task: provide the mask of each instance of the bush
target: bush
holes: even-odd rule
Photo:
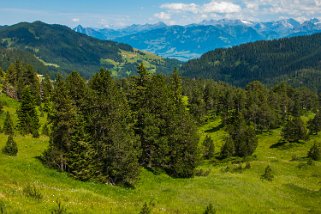
[[[6,214],[7,213],[5,203],[2,201],[0,201],[0,214]]]
[[[67,214],[67,209],[63,206],[62,205],[59,199],[58,201],[57,199],[56,204],[57,202],[57,207],[52,210],[51,214]]]
[[[272,173],[272,170],[270,166],[268,165],[265,169],[265,171],[263,175],[261,177],[262,180],[265,180],[272,181],[274,177]]]
[[[204,212],[204,214],[215,214],[216,212],[216,211],[212,204],[209,204],[206,208]]]
[[[33,184],[32,187],[29,183],[23,190],[23,193],[28,197],[29,197],[33,198],[37,200],[41,200],[43,196],[42,195]]]
[[[321,158],[321,150],[320,145],[318,145],[315,143],[310,149],[308,153],[308,157],[316,161],[320,160]]]
[[[141,214],[151,214],[152,209],[150,205],[149,205],[145,202],[140,212],[138,213]]]
[[[18,150],[17,145],[13,139],[13,137],[14,136],[10,135],[9,134],[8,139],[5,146],[2,150],[3,153],[11,156],[16,156],[18,152]]]
[[[199,176],[206,177],[210,174],[211,170],[209,169],[210,170],[197,169],[199,170],[195,170],[195,176]]]

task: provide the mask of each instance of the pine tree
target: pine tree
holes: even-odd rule
[[[50,133],[47,121],[44,125],[43,125],[41,134],[43,135],[50,136]]]
[[[84,100],[86,97],[87,90],[87,86],[84,79],[82,78],[78,72],[73,72],[67,77],[66,81],[66,85],[70,96],[73,101],[73,102],[78,109],[82,109],[84,104]]]
[[[43,104],[44,102],[44,110],[45,112],[49,112],[50,110],[50,103],[53,90],[53,86],[51,82],[50,78],[48,74],[46,74],[44,78],[41,82],[40,88],[41,94],[41,100]]]
[[[307,137],[307,132],[304,126],[304,124],[300,117],[296,117],[292,119],[288,119],[288,120],[285,126],[282,130],[282,135],[285,140],[289,142],[297,142],[300,140],[305,140]]]
[[[210,159],[214,157],[215,147],[214,148],[214,143],[210,136],[207,135],[204,141],[203,142],[204,151],[203,155],[206,160]]]
[[[23,135],[27,134],[31,134],[35,137],[39,137],[39,133],[38,130],[40,126],[38,117],[35,105],[35,101],[29,87],[26,87],[23,91],[21,99],[21,104],[18,110],[17,109],[18,119],[18,128],[21,134]]]
[[[310,132],[310,134],[312,134],[316,135],[317,133],[321,131],[321,111],[318,111],[314,118],[308,122],[308,128]]]
[[[53,106],[53,110],[49,117],[49,120],[52,126],[49,144],[49,148],[44,152],[43,158],[46,164],[51,167],[56,168],[62,171],[68,171],[68,167],[67,163],[68,161],[67,157],[72,143],[72,138],[75,131],[76,126],[76,110],[72,103],[71,99],[68,94],[67,88],[64,81],[60,75],[58,75],[55,85],[52,98]]]
[[[186,109],[181,98],[182,96],[180,89],[181,89],[181,80],[175,71],[172,76],[172,96],[170,96],[174,98],[173,110],[171,111],[170,122],[168,125],[169,134],[169,138],[170,158],[168,170],[169,174],[175,177],[192,177],[197,163],[197,150],[199,138],[197,134],[196,124],[192,119],[190,114]]]
[[[2,150],[3,153],[11,156],[16,156],[18,152],[18,148],[16,142],[14,140],[12,135],[10,135],[9,134],[8,139],[5,146]]]
[[[321,146],[315,143],[314,144],[310,149],[308,153],[308,157],[316,161],[320,160],[321,158]]]
[[[12,120],[9,112],[7,112],[6,115],[5,122],[4,120],[3,132],[7,135],[13,135],[14,133],[14,127],[13,122]]]
[[[89,133],[92,137],[93,146],[96,148],[98,160],[95,160],[101,165],[100,173],[106,180],[112,183],[128,185],[133,185],[137,179],[139,174],[138,153],[138,142],[132,130],[131,120],[131,113],[127,102],[123,93],[119,90],[108,71],[102,70],[90,80],[89,86],[92,90],[91,94],[90,103],[88,106],[88,117]]]
[[[235,152],[235,146],[232,138],[230,136],[226,138],[225,142],[222,147],[221,149],[220,156],[220,157],[224,159],[225,158],[231,157],[234,156]]]

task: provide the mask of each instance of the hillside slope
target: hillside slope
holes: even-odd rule
[[[0,45],[4,48],[13,48],[30,52],[34,55],[50,70],[57,70],[65,72],[69,72],[73,70],[78,70],[83,76],[90,77],[92,73],[97,72],[102,66],[114,71],[114,76],[124,76],[135,71],[138,63],[145,62],[148,66],[151,72],[158,72],[167,73],[172,71],[174,67],[179,67],[180,63],[178,61],[162,59],[161,57],[135,50],[131,46],[110,41],[101,41],[85,35],[77,33],[65,26],[57,25],[51,25],[40,22],[32,23],[21,23],[14,25],[4,27],[0,29]]]
[[[182,72],[185,77],[198,78],[209,78],[224,81],[240,86],[244,86],[248,83],[254,80],[259,80],[265,83],[270,84],[277,82],[281,80],[289,82],[299,86],[302,85],[321,91],[321,34],[314,34],[316,35],[298,37],[269,41],[262,41],[243,45],[231,48],[212,51],[205,54],[200,59],[191,60],[182,67]]]
[[[58,208],[57,201],[70,213],[138,213],[145,202],[154,204],[152,208],[152,213],[203,213],[207,204],[212,203],[218,213],[320,213],[321,191],[320,187],[321,171],[321,161],[315,162],[311,165],[307,164],[306,154],[315,141],[319,141],[321,135],[314,136],[308,142],[282,146],[277,148],[270,148],[280,140],[280,130],[276,130],[259,136],[259,145],[255,153],[256,159],[247,161],[251,161],[251,167],[242,171],[237,170],[240,165],[236,160],[221,162],[203,162],[199,169],[210,170],[209,176],[186,179],[175,179],[163,174],[155,175],[146,170],[142,169],[140,181],[133,190],[111,185],[77,181],[63,173],[45,167],[38,158],[48,146],[48,137],[42,136],[36,139],[29,136],[14,135],[19,151],[16,157],[6,156],[0,152],[0,210],[4,210],[4,213],[49,213]],[[219,151],[226,133],[220,127],[220,120],[215,120],[199,128],[199,132],[203,139],[208,134],[215,142],[215,151]],[[4,110],[10,112],[16,125],[16,110],[19,103],[0,94],[0,101],[5,104]],[[263,181],[259,178],[267,165],[271,166],[275,179],[271,182]],[[26,190],[30,185],[35,187],[37,192],[41,194],[42,199],[36,199],[27,195]],[[0,149],[4,146],[7,138],[4,134],[0,134]],[[3,112],[0,116],[0,124],[3,124],[5,115]],[[41,124],[45,122],[46,118],[41,116]],[[293,156],[297,157],[296,161],[291,160]],[[245,168],[245,163],[241,163],[242,167]]]

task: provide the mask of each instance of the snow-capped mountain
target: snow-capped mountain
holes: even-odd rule
[[[205,20],[199,23],[185,26],[169,26],[161,22],[156,24],[134,25],[120,29],[112,29],[106,28],[102,29],[86,28],[79,26],[74,29],[77,32],[85,34],[99,39],[108,40],[113,40],[119,42],[126,43],[136,48],[152,52],[164,57],[186,60],[197,57],[208,51],[220,48],[225,48],[259,40],[266,40],[305,35],[321,32],[321,21],[317,19],[308,20],[302,23],[294,19],[288,19],[266,22],[254,22],[242,20],[236,20],[223,19],[219,20]]]

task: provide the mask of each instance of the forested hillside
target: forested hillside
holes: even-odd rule
[[[134,49],[129,45],[108,41],[101,41],[85,35],[77,33],[65,26],[59,25],[50,25],[39,21],[32,23],[19,23],[15,25],[4,27],[0,29],[0,41],[1,47],[9,49],[17,49],[21,51],[27,51],[37,58],[39,62],[46,66],[48,71],[55,72],[58,70],[61,72],[69,73],[74,70],[79,71],[84,77],[90,77],[102,67],[112,70],[114,76],[123,77],[136,72],[136,68],[139,63],[144,62],[147,68],[150,72],[169,73],[176,67],[180,67],[180,62],[176,60],[167,60],[149,53],[142,52]]]
[[[268,211],[272,208],[284,214],[288,211],[319,212],[321,152],[319,143],[321,129],[320,96],[307,88],[295,88],[285,83],[268,88],[258,81],[251,82],[243,89],[210,80],[181,79],[176,69],[170,76],[150,74],[142,64],[136,68],[138,75],[122,79],[112,79],[111,72],[101,69],[87,82],[77,72],[73,72],[65,78],[60,75],[53,82],[48,75],[40,79],[32,66],[17,62],[4,71],[0,70],[0,80],[2,91],[0,96],[1,148],[0,160],[4,163],[0,165],[2,170],[0,188],[1,192],[0,209],[6,212],[22,212],[27,210],[31,213],[71,211],[78,213],[101,213],[108,209],[112,213],[128,213],[150,210],[160,213],[164,211],[182,213],[186,211],[199,213],[205,210],[231,212]],[[263,201],[269,200],[271,205],[262,207],[250,200],[259,199]],[[229,201],[229,197],[246,202],[246,206]],[[213,194],[221,196],[213,199]],[[283,202],[282,197],[290,198]],[[266,196],[265,191],[271,192]]]
[[[185,64],[182,69],[183,75],[190,78],[203,78],[224,81],[239,86],[243,86],[254,80],[258,80],[270,85],[274,84],[280,81],[285,81],[297,86],[306,86],[315,90],[321,91],[321,66],[320,62],[321,58],[321,34],[317,34],[310,36],[296,37],[288,39],[284,39],[269,41],[262,41],[243,45],[231,48],[212,51],[205,54],[199,59],[192,60]]]

